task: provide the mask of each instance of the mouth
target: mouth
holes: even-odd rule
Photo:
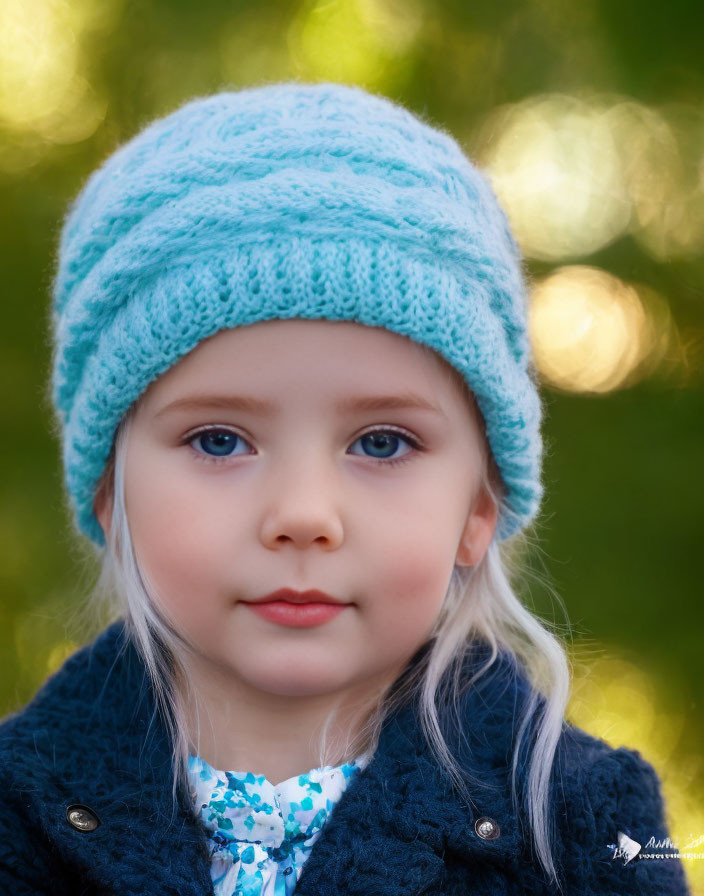
[[[292,604],[332,604],[343,605],[347,603],[319,590],[315,589],[298,592],[289,588],[282,588],[254,600],[244,602],[258,604],[276,602],[284,602]]]

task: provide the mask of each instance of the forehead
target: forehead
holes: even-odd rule
[[[266,397],[289,393],[316,395],[338,399],[343,392],[368,393],[413,392],[444,407],[446,412],[459,402],[468,407],[473,417],[475,408],[473,397],[462,375],[434,350],[403,335],[380,327],[367,326],[354,321],[313,320],[296,318],[287,320],[273,319],[235,328],[224,329],[205,339],[149,386],[141,400],[149,404],[177,399],[185,391],[203,392],[217,386],[219,391],[231,390]]]
[[[297,364],[304,360],[311,366],[320,361],[329,369],[341,365],[352,365],[362,359],[368,364],[382,364],[387,361],[399,366],[427,363],[432,364],[437,355],[429,349],[405,336],[382,327],[367,326],[354,321],[339,321],[295,318],[286,320],[274,319],[222,330],[203,340],[179,362],[181,367],[190,360],[207,363],[207,359],[235,353],[248,359],[257,356],[260,360],[277,361],[281,367],[289,360]]]

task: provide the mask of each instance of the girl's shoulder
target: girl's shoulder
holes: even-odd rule
[[[468,688],[463,703],[463,720],[467,722],[480,717],[485,731],[490,731],[495,741],[504,740],[501,747],[511,752],[524,710],[533,701],[535,711],[542,710],[546,704],[545,696],[536,693],[525,670],[513,653],[500,649],[494,662],[472,687]],[[622,777],[651,781],[658,778],[654,768],[638,750],[622,746],[617,747],[564,719],[555,755],[553,771],[565,790],[583,791],[586,784],[591,791],[599,791],[608,783],[608,779]],[[479,641],[467,656],[463,669],[463,678],[470,679],[481,668],[490,652],[490,647]],[[652,794],[654,788],[648,787],[645,794]],[[530,726],[535,733],[535,716]]]
[[[628,825],[627,816],[636,814],[655,824],[662,821],[664,803],[659,775],[652,764],[636,749],[623,746],[616,747],[570,723],[565,721],[555,757],[553,771],[556,804],[566,810],[570,802],[571,815],[575,815],[575,803],[581,808],[581,814],[603,820],[621,820],[622,825]]]
[[[123,643],[123,621],[112,624],[91,642],[74,653],[43,684],[26,706],[0,720],[0,892],[24,892],[61,894],[75,892],[76,881],[70,877],[67,861],[72,845],[76,856],[77,841],[70,840],[75,831],[67,821],[67,812],[84,794],[109,782],[110,755],[116,739],[108,733],[111,726],[108,718],[121,706],[136,706],[135,694],[127,694],[122,677],[109,674],[120,658]],[[78,841],[89,846],[90,840]]]
[[[573,789],[579,789],[586,781],[590,782],[592,787],[601,785],[609,775],[634,774],[647,777],[658,776],[650,762],[646,760],[638,749],[621,746],[613,746],[603,739],[565,720],[555,758],[555,766],[563,778],[571,778]]]
[[[667,808],[658,771],[637,749],[613,745],[564,719],[549,773],[551,826],[567,892],[632,894],[686,896],[688,889],[681,861],[661,844],[671,844]],[[523,711],[532,699],[540,710],[545,706],[545,698],[536,695],[525,672],[512,654],[500,653],[492,667],[464,696],[462,720],[468,743],[469,766],[476,778],[492,769],[501,769],[500,784],[506,797],[504,816],[508,829],[514,824],[525,831],[521,838],[521,856],[533,854],[524,819],[526,812],[525,802],[517,813],[510,798],[512,762]],[[523,751],[518,758],[517,788],[520,795],[527,782],[530,755]],[[465,673],[471,675],[489,650],[482,646],[469,658]],[[669,862],[656,859],[668,854]],[[525,741],[536,745],[530,734]],[[497,802],[497,820],[502,809]],[[535,734],[534,720],[530,727]]]
[[[558,846],[555,852],[560,859],[568,892],[576,892],[585,880],[590,882],[589,893],[614,892],[644,896],[659,896],[664,893],[686,896],[689,892],[682,861],[670,837],[670,820],[658,772],[639,750],[623,746],[615,747],[575,726],[565,723],[554,761],[551,792]]]

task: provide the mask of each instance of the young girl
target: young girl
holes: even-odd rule
[[[79,531],[98,548],[103,566],[95,598],[108,596],[108,626],[46,682],[27,707],[1,724],[0,890],[7,893],[268,896],[471,894],[687,894],[680,860],[654,861],[647,840],[667,838],[659,779],[637,751],[610,747],[564,721],[570,676],[563,645],[517,598],[508,577],[541,501],[541,406],[526,328],[526,279],[517,245],[485,175],[468,160],[452,137],[384,98],[351,86],[291,82],[198,98],[150,125],[118,150],[89,179],[64,220],[54,289],[52,398],[63,449],[66,489]]]

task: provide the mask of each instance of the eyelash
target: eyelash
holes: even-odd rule
[[[390,466],[401,464],[412,459],[414,452],[425,450],[422,444],[405,430],[395,427],[378,427],[361,434],[355,441],[373,433],[392,433],[401,437],[410,444],[414,450],[398,458],[376,458],[378,464]],[[232,455],[218,457],[201,452],[195,449],[191,444],[194,440],[205,433],[224,432],[235,435],[247,443],[247,440],[234,430],[220,426],[211,426],[202,428],[189,434],[183,439],[182,444],[187,445],[191,450],[198,460],[208,463],[213,463],[217,464],[224,463],[232,459]]]

